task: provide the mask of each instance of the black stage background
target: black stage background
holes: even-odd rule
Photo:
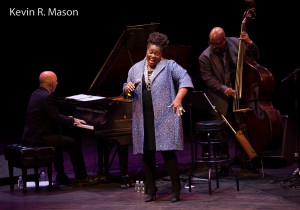
[[[46,6],[34,5],[28,3],[16,4],[9,2],[7,6],[1,6],[2,37],[1,49],[2,53],[1,88],[1,122],[1,139],[19,137],[22,132],[26,108],[30,94],[38,85],[38,77],[41,71],[49,69],[57,72],[59,83],[56,92],[57,96],[66,96],[86,92],[124,29],[127,25],[138,25],[152,22],[161,23],[158,30],[167,34],[172,44],[189,45],[193,50],[191,69],[187,69],[193,77],[197,72],[197,58],[201,51],[207,47],[208,35],[213,26],[221,26],[226,30],[227,36],[238,36],[245,5],[243,0],[219,1],[193,1],[174,2],[177,1],[157,1],[134,3],[127,1],[120,3],[113,1],[101,6],[101,2],[81,5],[73,3],[63,5],[53,3]],[[247,25],[247,30],[251,38],[259,46],[261,57],[259,64],[269,69],[273,74],[276,86],[273,98],[273,104],[275,108],[280,110],[281,114],[288,114],[291,119],[295,118],[295,91],[292,77],[282,84],[283,79],[300,66],[300,43],[298,30],[300,22],[298,7],[295,1],[288,0],[281,2],[257,1],[256,18]],[[10,8],[23,9],[54,8],[79,11],[79,16],[63,17],[54,17],[26,16],[15,17],[10,15]],[[201,88],[201,83],[195,85]],[[120,93],[123,86],[120,85]]]

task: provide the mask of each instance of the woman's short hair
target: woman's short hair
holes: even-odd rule
[[[169,40],[167,36],[167,35],[164,34],[159,32],[151,32],[149,36],[147,42],[149,47],[150,43],[151,44],[159,46],[163,52],[166,48],[167,48],[169,44]]]

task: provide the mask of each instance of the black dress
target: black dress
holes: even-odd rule
[[[144,122],[144,150],[156,150],[155,139],[154,120],[153,104],[152,103],[151,90],[148,90],[146,85],[145,78],[143,75],[142,84],[143,104]]]

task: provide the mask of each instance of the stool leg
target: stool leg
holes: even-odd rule
[[[189,176],[189,192],[191,192],[192,178],[192,172]]]
[[[264,178],[265,176],[264,169],[263,160],[261,156],[260,160],[261,168],[262,177]]]
[[[28,182],[27,177],[27,168],[23,167],[22,166],[22,171],[23,185],[23,192],[26,193],[27,191],[27,180]]]
[[[216,162],[215,166],[215,170],[216,182],[216,187],[219,188],[219,174],[218,169],[218,165]]]
[[[215,152],[213,147],[212,151],[211,150],[211,136],[210,132],[207,133],[207,137],[209,152],[208,150],[209,160],[211,160],[212,155],[214,155],[215,158]],[[213,194],[212,193],[211,178],[211,168],[212,166],[210,162],[209,164],[208,180],[209,190],[209,195]],[[213,153],[213,154],[211,154],[211,152]]]
[[[239,191],[239,178],[237,172],[236,174],[236,170],[235,172],[232,168],[230,168],[233,172],[235,176],[236,180],[236,183],[237,191]]]
[[[213,194],[212,193],[211,180],[211,164],[209,164],[208,178],[209,191],[209,195]]]
[[[192,135],[191,140],[191,171],[189,175],[188,184],[189,188],[189,192],[191,192],[192,184],[192,182],[196,168],[197,165],[196,160],[198,160],[198,154],[197,137],[193,137]]]
[[[239,191],[239,179],[237,175],[236,177],[236,183],[237,191]]]
[[[14,189],[14,185],[13,170],[13,165],[11,161],[8,161],[9,175],[9,180],[10,190],[13,191]]]

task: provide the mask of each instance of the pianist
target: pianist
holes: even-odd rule
[[[182,105],[182,101],[184,97],[193,86],[191,79],[186,70],[173,60],[163,58],[163,54],[169,42],[168,37],[164,34],[158,32],[154,32],[149,35],[147,48],[145,58],[131,67],[128,73],[127,83],[124,84],[123,89],[125,94],[130,93],[133,101],[132,127],[133,145],[134,154],[142,154],[142,158],[146,181],[145,193],[147,194],[144,202],[150,202],[156,199],[157,188],[155,184],[155,168],[156,164],[155,155],[155,151],[160,151],[163,157],[166,167],[171,179],[172,191],[170,202],[176,202],[180,200],[180,193],[181,187],[179,175],[177,158],[175,150],[183,150],[183,134],[181,116],[184,112]],[[178,93],[176,91],[178,83]]]
[[[100,177],[92,177],[87,174],[86,168],[80,144],[79,142],[72,138],[62,135],[60,131],[62,126],[69,127],[76,125],[85,124],[85,121],[69,116],[65,116],[60,113],[57,104],[55,96],[52,94],[55,90],[58,84],[56,74],[51,71],[43,71],[39,77],[39,83],[40,85],[31,95],[27,109],[23,139],[24,143],[34,144],[46,146],[53,146],[55,149],[55,155],[54,166],[57,174],[56,178],[57,184],[71,184],[71,180],[66,174],[64,170],[63,159],[63,150],[69,153],[76,179],[76,183],[83,184],[95,184],[100,181]]]

